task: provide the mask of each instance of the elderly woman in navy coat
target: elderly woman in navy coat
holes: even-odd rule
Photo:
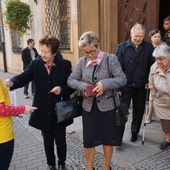
[[[79,90],[83,93],[86,93],[86,89],[87,85],[92,84],[96,84],[96,86],[93,90],[98,94],[96,96],[89,98],[84,97],[83,106],[83,135],[84,149],[87,167],[87,170],[93,170],[93,165],[95,150],[95,146],[103,145],[104,161],[103,170],[110,170],[110,163],[112,155],[113,150],[113,146],[119,146],[121,142],[120,127],[115,126],[114,119],[114,107],[112,95],[112,90],[125,85],[126,83],[126,77],[122,70],[119,62],[117,58],[114,54],[110,54],[103,52],[99,49],[99,39],[92,31],[86,32],[80,37],[79,42],[79,46],[82,51],[84,56],[80,58],[76,67],[68,79],[68,85],[73,88]],[[102,95],[104,91],[107,95]]]
[[[70,94],[73,93],[73,90],[67,86],[67,79],[71,72],[71,62],[67,60],[61,59],[63,58],[57,56],[57,51],[60,43],[59,40],[52,36],[45,36],[38,42],[40,43],[41,57],[37,59],[32,61],[28,67],[21,74],[16,76],[9,80],[6,80],[6,85],[12,89],[20,88],[27,84],[34,79],[35,85],[35,95],[33,101],[33,106],[38,108],[30,115],[29,125],[41,130],[43,135],[45,151],[47,159],[47,164],[49,165],[49,169],[56,169],[56,166],[54,150],[54,140],[57,146],[57,152],[59,160],[58,161],[58,170],[65,170],[66,150],[66,140],[65,136],[66,132],[66,126],[73,122],[69,122],[58,124],[55,112],[55,103],[59,101],[63,98],[64,99],[69,99]]]

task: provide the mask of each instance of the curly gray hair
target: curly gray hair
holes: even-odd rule
[[[170,48],[167,44],[163,43],[163,44],[158,45],[153,52],[153,56],[156,58],[163,57],[170,59]]]

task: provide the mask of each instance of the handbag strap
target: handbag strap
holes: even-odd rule
[[[111,72],[111,70],[109,64],[109,56],[107,56],[107,65],[109,76],[110,78],[114,77]],[[115,107],[116,108],[117,108],[116,101],[115,96],[116,98],[116,94],[115,91],[112,90],[113,94],[113,96],[112,96]]]
[[[109,56],[107,56],[107,66],[110,79],[111,77],[112,79],[113,75],[112,76],[109,64]]]

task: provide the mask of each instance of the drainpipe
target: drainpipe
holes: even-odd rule
[[[4,68],[4,72],[7,72],[7,68],[6,57],[5,42],[4,26],[3,22],[2,9],[2,8],[1,4],[2,0],[0,3],[0,18],[2,30],[1,41],[3,42],[1,42],[3,54],[3,60]]]

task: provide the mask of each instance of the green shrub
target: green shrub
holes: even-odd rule
[[[5,22],[8,26],[10,30],[17,33],[22,36],[22,35],[26,33],[27,29],[30,29],[30,24],[32,17],[32,15],[30,7],[27,3],[22,2],[19,0],[8,0],[4,3],[6,4],[6,9],[4,13],[5,18]]]

